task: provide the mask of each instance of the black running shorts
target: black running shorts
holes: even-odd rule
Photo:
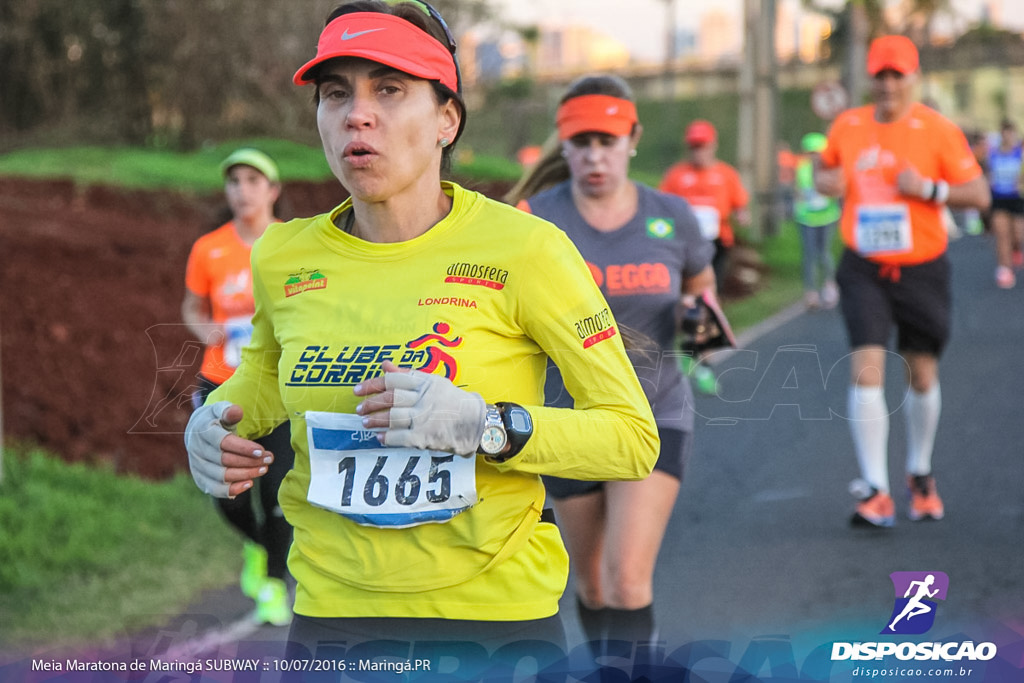
[[[684,468],[692,448],[692,432],[658,427],[661,446],[658,459],[653,470],[663,472],[681,481],[683,477]],[[605,481],[583,481],[550,476],[543,476],[548,497],[558,500],[586,494],[602,490]]]
[[[888,346],[893,324],[897,330],[897,347],[899,351],[921,352],[940,356],[949,338],[951,322],[951,266],[945,254],[932,261],[910,266],[882,266],[866,259],[847,249],[843,252],[836,279],[841,291],[840,303],[850,344],[854,348],[870,345]]]
[[[992,212],[999,211],[1003,211],[1016,216],[1020,216],[1024,215],[1024,199],[1017,197],[999,197],[993,196],[990,211]]]

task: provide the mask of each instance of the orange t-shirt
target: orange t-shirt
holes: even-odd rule
[[[953,123],[929,107],[916,102],[906,115],[894,122],[882,123],[874,119],[874,104],[849,110],[838,117],[829,131],[828,145],[821,156],[823,167],[842,167],[846,188],[840,232],[847,247],[874,262],[897,265],[912,265],[935,259],[946,251],[947,235],[943,222],[943,207],[936,203],[899,194],[896,182],[898,174],[906,167],[913,166],[922,176],[956,185],[967,182],[981,175],[982,171],[961,130]]]
[[[793,185],[795,181],[796,169],[800,160],[800,156],[789,150],[784,149],[777,152],[778,177],[778,183],[782,185]]]
[[[219,325],[224,325],[229,337],[218,344],[207,344],[200,372],[204,377],[219,385],[232,375],[239,362],[238,355],[251,334],[251,318],[255,310],[253,297],[250,259],[251,247],[240,238],[233,222],[229,222],[199,238],[192,247],[186,267],[186,286],[191,293],[209,302],[212,320]]]
[[[709,239],[719,238],[724,246],[732,246],[735,240],[729,219],[733,211],[746,207],[750,199],[737,171],[728,164],[719,160],[707,168],[698,168],[689,162],[679,162],[667,170],[658,189],[685,198],[692,206],[700,224],[702,234]],[[717,221],[717,235],[714,234],[713,225]]]

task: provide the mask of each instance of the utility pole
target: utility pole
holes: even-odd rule
[[[867,87],[865,67],[867,45],[869,37],[869,23],[863,0],[850,0],[845,7],[846,16],[848,25],[843,68],[843,84],[849,96],[849,106],[854,107],[860,106],[863,102]]]
[[[665,27],[665,46],[664,69],[665,95],[667,99],[673,99],[675,94],[674,75],[674,66],[676,55],[677,14],[676,9],[676,0],[663,0],[666,6]]]
[[[777,181],[777,161],[776,156],[778,91],[775,64],[776,0],[744,0],[744,34],[745,38],[740,76],[740,105],[738,145],[738,166],[745,185],[752,190],[751,233],[754,240],[759,241],[774,230]]]

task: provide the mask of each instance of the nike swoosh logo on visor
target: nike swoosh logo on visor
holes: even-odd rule
[[[341,41],[346,41],[360,36],[369,33],[384,30],[384,28],[375,28],[361,31],[353,33],[349,33],[347,28],[340,37]]]

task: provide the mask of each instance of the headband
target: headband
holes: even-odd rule
[[[616,136],[622,136],[630,134],[638,119],[634,103],[628,100],[607,95],[594,94],[574,97],[564,102],[558,109],[556,117],[556,124],[559,140],[565,140],[583,132],[594,132],[605,133]]]
[[[443,44],[413,24],[396,16],[377,12],[356,12],[337,17],[326,26],[319,37],[316,56],[300,68],[292,78],[296,86],[315,82],[314,68],[328,60],[340,57],[359,57],[386,65],[416,77],[440,82],[454,92],[458,92],[458,79],[454,56]]]

